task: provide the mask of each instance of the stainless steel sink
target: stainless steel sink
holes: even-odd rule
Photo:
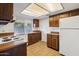
[[[15,40],[10,39],[6,39],[0,38],[0,44],[8,43],[13,41]]]

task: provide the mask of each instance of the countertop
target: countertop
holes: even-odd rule
[[[38,33],[36,32],[30,32],[27,34],[34,33]]]
[[[16,40],[18,41],[13,41],[8,43],[2,44],[0,44],[0,52],[6,50],[17,46],[22,44],[26,43],[26,40]]]
[[[59,35],[59,32],[51,32],[53,33],[49,33],[47,34],[54,35]]]
[[[32,32],[27,33],[29,34],[36,33],[40,33],[42,31],[34,31]]]

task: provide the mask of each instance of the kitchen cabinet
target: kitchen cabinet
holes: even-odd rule
[[[39,41],[41,41],[41,32],[32,32],[34,33],[29,33],[28,36],[28,45],[31,45]]]
[[[47,46],[56,50],[59,51],[59,35],[49,34],[47,34]]]
[[[13,3],[0,3],[0,20],[7,21],[9,21],[13,19]]]
[[[33,27],[39,27],[39,19],[33,19]]]
[[[49,26],[52,27],[59,27],[59,15],[56,15],[52,17],[49,17]]]
[[[49,16],[49,27],[59,27],[59,20],[62,18],[70,17],[79,15],[79,8],[77,9],[76,9],[64,12],[60,13],[55,15]]]
[[[52,38],[51,40],[52,36],[52,35],[47,34],[47,46],[51,48],[52,44],[51,41],[52,43]]]
[[[74,12],[73,9],[70,13],[70,16],[75,16],[79,15],[79,9],[76,9]]]
[[[61,13],[60,16],[60,18],[65,18],[70,16],[70,13],[68,12],[64,12],[66,13]]]
[[[0,56],[26,56],[26,43],[24,43],[19,45],[6,49],[5,49],[2,51],[0,51]]]

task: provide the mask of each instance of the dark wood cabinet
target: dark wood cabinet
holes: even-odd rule
[[[51,44],[52,40],[51,37],[52,39],[52,35],[47,34],[47,46],[50,47],[52,46],[52,42]]]
[[[79,15],[79,9],[75,9],[77,10],[73,10],[70,12],[70,16],[75,16]]]
[[[33,19],[33,27],[39,27],[39,19]]]
[[[55,15],[57,16],[50,17],[49,20],[49,26],[52,27],[59,27],[59,15]]]
[[[52,39],[51,43],[52,41],[52,46],[50,46],[54,49],[59,50],[59,35],[54,35],[53,34]]]
[[[59,35],[57,35],[47,34],[47,46],[56,50],[59,51]]]
[[[0,56],[26,56],[27,54],[26,47],[26,43],[24,43],[19,45],[18,45],[11,48],[5,49],[5,50],[0,52]]]
[[[49,27],[59,27],[59,20],[62,18],[70,17],[79,15],[79,7],[78,9],[72,10],[66,12],[60,13],[55,15],[49,16]]]
[[[28,36],[28,45],[31,45],[39,41],[41,41],[41,32],[37,32],[33,33],[29,33]]]
[[[13,3],[0,3],[0,20],[7,21],[9,21],[13,19]]]
[[[68,12],[64,12],[66,13],[61,13],[60,16],[60,18],[63,18],[70,17],[70,13]]]

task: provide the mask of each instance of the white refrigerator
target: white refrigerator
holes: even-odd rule
[[[59,23],[60,30],[59,35],[60,35],[59,40],[59,53],[60,53],[67,56],[79,56],[79,16],[72,16],[74,17],[69,17],[60,19],[60,23],[59,21],[60,25]]]

